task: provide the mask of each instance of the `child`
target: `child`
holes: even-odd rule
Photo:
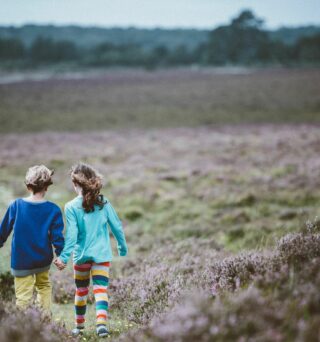
[[[53,259],[52,245],[54,246],[56,255],[59,256],[64,246],[64,238],[62,232],[64,227],[62,215],[61,211],[57,205],[44,199],[46,193],[48,188],[52,183],[52,178],[53,172],[43,165],[30,167],[26,175],[25,183],[30,194],[30,197],[16,199],[9,207],[0,226],[0,248],[5,243],[13,229],[11,257],[11,270],[14,277],[15,292],[16,298],[16,305],[22,309],[32,304],[33,293],[35,288],[37,292],[37,303],[48,313],[50,313],[52,290],[49,278],[49,269]]]
[[[96,330],[99,337],[106,337],[109,333],[106,327],[107,319],[107,313],[109,302],[107,293],[107,289],[109,281],[109,269],[112,256],[108,226],[110,226],[112,232],[118,243],[118,252],[121,257],[127,255],[127,246],[121,223],[115,211],[111,205],[100,193],[102,186],[102,176],[97,173],[97,171],[90,166],[82,163],[73,167],[71,171],[71,176],[75,191],[79,196],[66,204],[65,210],[67,229],[65,246],[60,256],[55,262],[56,266],[61,270],[65,267],[72,252],[73,252],[74,270],[74,276],[76,288],[75,301],[75,321],[76,327],[72,332],[74,336],[79,335],[84,328],[87,298],[89,287],[91,273],[96,304]]]

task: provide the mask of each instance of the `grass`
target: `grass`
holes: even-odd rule
[[[11,238],[9,238],[4,248],[1,249],[0,267],[0,273],[2,273],[8,271],[10,268],[10,252]]]
[[[71,331],[74,327],[74,311],[73,304],[54,304],[52,310],[53,318],[55,321],[64,323],[67,329]],[[108,322],[108,328],[110,332],[110,338],[116,338],[122,334],[128,332],[128,330],[134,328],[135,324],[124,319],[115,311],[113,310]],[[95,309],[94,305],[89,304],[87,308],[87,312],[86,316],[87,320],[86,324],[86,328],[82,338],[80,338],[80,341],[97,341],[102,340],[96,336],[95,323]]]
[[[107,184],[103,191],[116,207],[128,230],[132,254],[142,250],[149,252],[159,236],[175,241],[190,237],[207,237],[216,236],[217,241],[227,250],[234,251],[249,248],[272,245],[274,239],[288,232],[299,229],[303,221],[309,217],[316,216],[316,209],[320,202],[320,198],[317,192],[317,176],[303,170],[313,170],[318,160],[317,148],[318,130],[312,126],[279,126],[262,125],[242,127],[171,129],[153,130],[147,133],[137,130],[123,132],[64,133],[5,135],[0,136],[0,142],[4,147],[0,152],[0,160],[6,161],[0,173],[2,191],[0,197],[2,214],[7,204],[12,198],[26,195],[23,184],[23,175],[29,164],[44,163],[56,170],[55,181],[48,194],[48,199],[58,203],[62,209],[65,203],[73,197],[72,187],[68,178],[68,169],[77,160],[85,160],[97,166],[106,177]],[[166,141],[166,149],[161,148]],[[146,243],[141,242],[142,235]],[[86,141],[82,146],[79,141]]]

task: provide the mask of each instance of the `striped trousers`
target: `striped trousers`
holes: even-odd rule
[[[87,303],[90,281],[90,277],[92,277],[93,289],[96,305],[96,321],[97,327],[106,325],[107,321],[107,314],[109,303],[107,291],[109,283],[109,272],[110,262],[99,263],[89,262],[79,265],[74,265],[74,276],[76,288],[75,301],[75,313],[76,327],[80,329],[84,328]]]

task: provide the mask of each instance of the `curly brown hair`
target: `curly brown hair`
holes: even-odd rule
[[[71,178],[74,184],[78,185],[82,190],[83,200],[82,205],[86,213],[93,212],[95,209],[95,205],[102,209],[107,202],[105,201],[103,196],[100,192],[103,184],[103,177],[91,166],[84,163],[80,163],[73,166],[71,170]]]

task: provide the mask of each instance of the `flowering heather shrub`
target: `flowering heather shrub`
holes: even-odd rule
[[[17,310],[11,303],[11,305],[0,302],[0,342],[10,342],[14,341],[19,342],[57,342],[69,340],[74,340],[68,336],[67,331],[64,327],[53,322],[49,318],[44,316],[41,312],[34,308],[29,308],[23,312]]]
[[[216,251],[211,251],[207,248],[201,248],[201,245],[211,243],[200,240],[197,244],[192,237],[173,246],[169,245],[161,248],[146,262],[142,262],[134,267],[135,272],[121,279],[112,281],[110,289],[111,291],[111,306],[120,310],[125,314],[127,318],[138,323],[147,323],[155,316],[159,315],[173,305],[178,301],[182,292],[189,288],[196,286],[200,286],[204,281],[205,266],[212,258],[217,256]]]
[[[173,302],[179,294],[184,285],[182,277],[170,275],[170,271],[175,271],[176,269],[172,270],[169,264],[164,264],[154,267],[148,265],[143,273],[134,278],[132,277],[118,281],[118,283],[113,285],[115,290],[113,298],[111,299],[113,308],[114,306],[121,310],[125,310],[125,306],[130,308],[126,313],[128,318],[138,323],[147,322],[155,315],[164,311],[168,306],[170,301]]]
[[[258,253],[243,253],[238,256],[226,258],[222,261],[214,262],[208,269],[207,276],[208,285],[211,286],[211,291],[214,296],[220,291],[233,291],[245,285],[253,280],[254,276],[265,273],[270,264],[271,258],[262,255]]]
[[[320,334],[320,265],[319,234],[289,234],[279,241],[273,252],[268,254],[258,253],[248,253],[214,262],[207,270],[202,291],[197,283],[193,292],[187,293],[180,288],[179,296],[175,300],[175,305],[168,306],[167,310],[161,314],[159,310],[149,323],[139,330],[133,331],[123,337],[120,341],[187,341],[303,341],[318,341]],[[210,294],[210,288],[214,295]]]
[[[250,287],[234,292],[230,292],[220,296],[214,297],[207,292],[196,290],[184,295],[174,308],[160,317],[152,320],[150,324],[130,333],[122,338],[121,341],[189,342],[230,341],[319,341],[320,328],[320,294],[319,290],[320,282],[320,257],[307,261],[299,271],[293,271],[288,267],[281,268],[279,272],[267,272],[265,276],[254,280]]]
[[[243,253],[238,256],[226,258],[222,261],[218,261],[209,266],[206,276],[208,285],[211,289],[213,295],[215,295],[220,291],[232,291],[244,286],[253,281],[258,276],[263,276],[267,273],[277,273],[284,267],[288,267],[292,264],[298,267],[304,262],[316,257],[320,256],[320,234],[300,234],[289,234],[282,238],[277,245],[274,251],[268,254],[258,253]]]
[[[133,332],[123,338],[123,341],[131,341],[136,342],[140,341],[171,342],[192,342],[197,341],[201,342],[218,341],[277,341],[277,332],[272,329],[267,327],[266,320],[270,320],[272,326],[277,326],[280,321],[278,317],[273,315],[273,308],[269,306],[267,300],[262,297],[259,291],[253,288],[249,288],[233,297],[214,300],[206,293],[200,292],[191,292],[184,299],[182,303],[177,305],[174,309],[160,319],[153,320],[149,326],[144,328],[138,332]],[[258,311],[261,313],[257,318],[256,314]]]
[[[14,296],[14,279],[10,272],[8,272],[0,274],[0,299],[4,301],[12,300]]]
[[[317,217],[316,217],[312,220],[308,220],[302,230],[303,232],[312,234],[319,233],[320,231],[320,219]]]
[[[276,250],[281,258],[286,262],[298,264],[304,261],[315,257],[320,256],[320,234],[306,234],[308,235],[300,234],[288,234],[281,239],[278,244]]]

